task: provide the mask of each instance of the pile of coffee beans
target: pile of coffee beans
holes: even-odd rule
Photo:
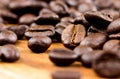
[[[52,43],[57,42],[61,43],[64,45],[65,49],[57,48],[54,49],[49,52],[49,57],[52,62],[57,66],[68,66],[72,64],[72,63],[76,61],[82,63],[83,66],[86,67],[92,68],[99,76],[111,78],[120,77],[120,4],[120,0],[0,0],[0,45],[2,46],[0,49],[0,57],[2,61],[13,61],[19,59],[19,55],[15,47],[10,45],[6,46],[8,44],[14,44],[18,41],[16,40],[21,40],[25,37],[28,42],[28,47],[32,52],[37,53],[42,53],[46,51],[50,46]],[[6,24],[15,24],[17,25],[12,25],[8,27],[7,26]],[[61,79],[57,77],[55,75],[53,79]],[[70,79],[70,78],[64,75],[66,79]],[[9,49],[9,47],[11,48],[12,47],[14,49]],[[5,50],[7,52],[5,52],[1,50]],[[63,72],[58,72],[58,74]]]

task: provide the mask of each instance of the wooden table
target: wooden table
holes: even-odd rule
[[[15,44],[19,50],[20,54],[20,59],[17,61],[13,63],[10,63],[0,62],[0,79],[52,79],[51,77],[51,73],[55,71],[55,70],[72,69],[80,72],[81,74],[81,79],[104,79],[106,78],[101,78],[96,75],[92,69],[82,67],[82,65],[78,62],[73,63],[71,66],[67,67],[60,67],[56,66],[49,60],[48,53],[50,50],[56,47],[59,48],[64,48],[64,46],[62,44],[58,43],[53,43],[50,47],[45,53],[37,54],[36,54],[32,52],[31,51],[27,46],[27,41],[25,40],[20,40]]]

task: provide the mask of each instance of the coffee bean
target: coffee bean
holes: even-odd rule
[[[81,56],[86,53],[88,53],[94,50],[90,47],[88,46],[77,46],[73,51],[77,54],[78,54],[77,62],[78,60],[80,63],[81,59]]]
[[[67,49],[57,48],[54,49],[49,52],[49,57],[50,59],[55,65],[60,66],[69,66],[70,65],[77,59],[78,55],[71,50]]]
[[[62,33],[62,43],[63,43],[65,47],[73,49],[74,48],[79,45],[79,44],[84,38],[86,34],[86,32],[84,26],[80,24],[76,25],[71,25],[65,28]]]
[[[1,32],[0,35],[0,45],[9,44],[15,44],[17,40],[17,36],[14,32],[7,30],[5,30]]]
[[[19,59],[20,57],[19,51],[17,49],[14,45],[8,44],[9,45],[5,45],[0,48],[0,51],[1,55],[0,59],[5,62],[13,62]]]
[[[29,25],[33,23],[35,18],[36,18],[36,16],[32,14],[26,14],[22,15],[19,19],[19,23],[21,24],[25,24]]]
[[[48,9],[42,9],[38,17],[34,19],[36,20],[35,21],[37,24],[48,25],[46,24],[51,25],[56,25],[59,21],[60,23],[60,19],[59,16],[55,13]]]
[[[12,26],[8,27],[8,30],[10,30],[14,32],[16,34],[18,39],[22,39],[26,30],[27,28],[28,30],[28,26],[26,25],[21,25],[17,26]]]
[[[61,17],[61,22],[73,23],[74,23],[74,18],[70,17],[63,17],[62,19]]]
[[[115,39],[111,40],[110,40],[105,43],[103,47],[103,51],[104,50],[108,51],[109,50],[113,51],[113,48],[118,45],[120,45],[120,41]]]
[[[73,7],[77,7],[79,3],[79,0],[64,0],[68,6]]]
[[[106,35],[105,35],[101,33],[92,33],[86,37],[84,37],[86,38],[82,40],[80,44],[80,45],[84,45],[89,46],[95,49],[97,48],[101,48],[106,41],[107,39]]]
[[[32,51],[35,53],[42,53],[46,51],[50,46],[52,42],[52,41],[49,37],[45,36],[38,36],[34,37],[33,36],[30,40],[29,38],[28,45],[28,46],[31,50]]]
[[[51,10],[58,14],[60,17],[66,16],[70,15],[68,13],[68,7],[64,2],[60,1],[51,1],[49,5]]]
[[[109,39],[120,39],[120,33],[113,33],[115,34],[111,34],[107,37],[109,37]]]
[[[120,52],[116,51],[118,52],[106,51],[104,51],[100,53],[96,53],[94,57],[93,58],[92,66],[95,72],[100,76],[110,78],[115,78],[119,76],[120,76],[120,56],[117,54],[120,53]]]
[[[0,19],[0,23],[4,23],[4,20],[1,16]]]
[[[80,79],[80,73],[74,70],[58,70],[52,73],[52,79]]]
[[[47,36],[52,37],[55,33],[55,29],[54,31],[55,28],[51,25],[34,25],[36,26],[32,26],[26,30],[25,35],[27,39],[28,39],[35,36]]]
[[[0,32],[7,29],[7,26],[5,24],[1,23],[0,24]]]

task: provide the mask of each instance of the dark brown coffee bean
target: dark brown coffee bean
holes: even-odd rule
[[[101,50],[94,50],[90,52],[87,52],[81,55],[81,62],[84,67],[91,68],[92,64],[92,60],[96,53],[101,53],[103,51]]]
[[[28,46],[31,50],[32,51],[35,53],[42,53],[46,51],[50,46],[52,42],[52,41],[49,37],[45,36],[38,36],[34,37],[33,36],[30,40],[29,38],[28,45]]]
[[[78,9],[78,11],[83,13],[89,11],[97,11],[97,7],[90,3],[81,3],[83,4],[79,4]]]
[[[28,30],[28,26],[26,25],[21,25],[17,26],[12,26],[8,27],[8,30],[10,30],[14,32],[16,34],[18,39],[22,39],[26,30],[27,28]]]
[[[107,39],[106,35],[105,35],[101,33],[91,33],[91,34],[86,37],[86,38],[81,41],[80,45],[84,45],[89,46],[96,49],[97,48],[101,48],[104,43],[105,43]]]
[[[8,6],[10,10],[19,16],[20,16],[26,13],[32,13],[38,15],[39,10],[45,7],[47,7],[47,4],[46,3],[42,1],[32,0],[15,0],[17,1],[12,1]]]
[[[120,18],[118,19],[117,19],[111,23],[110,24],[107,29],[107,32],[110,33],[116,33],[120,31]]]
[[[7,29],[7,26],[2,23],[0,23],[0,32]]]
[[[95,11],[88,11],[90,12],[86,12],[84,15],[86,20],[91,24],[95,26],[97,27],[95,28],[107,28],[107,27],[113,20],[113,18],[110,18],[112,17],[108,15],[101,12]]]
[[[80,73],[74,70],[59,70],[52,73],[52,79],[80,79]]]
[[[36,16],[32,14],[26,14],[22,15],[19,19],[19,23],[21,24],[25,24],[29,25],[33,23],[35,18],[36,18]]]
[[[83,25],[79,24],[77,25],[71,25],[65,28],[62,33],[62,43],[63,43],[65,47],[73,49],[74,48],[79,45],[79,44],[84,38],[86,34],[85,27]]]
[[[56,48],[52,50],[51,50],[49,54],[49,57],[50,59],[55,65],[60,66],[69,66],[70,65],[77,59],[78,55],[71,50],[68,49]]]
[[[116,78],[116,77],[120,76],[120,56],[117,54],[120,53],[120,52],[116,51],[118,52],[104,51],[100,53],[96,53],[94,57],[93,58],[92,66],[94,70],[99,76],[111,78],[112,76],[112,78]]]
[[[114,47],[118,45],[120,45],[120,41],[115,39],[111,40],[110,40],[105,43],[103,47],[103,50],[108,51],[109,50],[113,50]]]
[[[59,16],[55,13],[48,9],[42,9],[38,17],[34,19],[36,20],[34,21],[38,24],[48,25],[46,24],[50,25],[54,25],[58,23],[59,21],[60,23],[60,19]]]
[[[1,55],[0,59],[5,62],[13,62],[19,59],[20,57],[19,51],[17,49],[14,45],[8,44],[9,45],[5,45],[0,48],[0,51]]]
[[[47,36],[52,37],[55,33],[55,28],[51,25],[34,25],[36,26],[32,26],[26,30],[25,35],[28,39],[35,36]]]
[[[88,53],[94,50],[90,47],[88,46],[77,46],[73,51],[77,54],[78,54],[77,62],[78,60],[80,63],[81,59],[81,56],[86,53]]]
[[[51,1],[49,5],[51,10],[58,14],[60,17],[67,16],[68,16],[68,7],[64,2],[60,1]]]
[[[1,32],[0,35],[0,45],[9,44],[15,44],[17,40],[17,36],[14,32],[7,30],[5,30]]]

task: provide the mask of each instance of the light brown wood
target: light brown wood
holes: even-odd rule
[[[13,63],[10,63],[0,62],[0,79],[52,79],[51,77],[51,73],[57,70],[72,69],[80,72],[81,74],[81,79],[106,79],[104,78],[98,77],[94,72],[92,69],[82,67],[82,65],[78,62],[73,63],[71,66],[67,67],[59,67],[54,65],[49,59],[48,55],[49,51],[53,49],[54,48],[64,48],[64,46],[62,44],[58,43],[53,43],[49,49],[44,53],[38,54],[36,54],[32,52],[31,51],[27,46],[27,41],[25,40],[21,40],[23,41],[19,41],[15,44],[18,49],[20,53],[20,59],[17,61]]]

